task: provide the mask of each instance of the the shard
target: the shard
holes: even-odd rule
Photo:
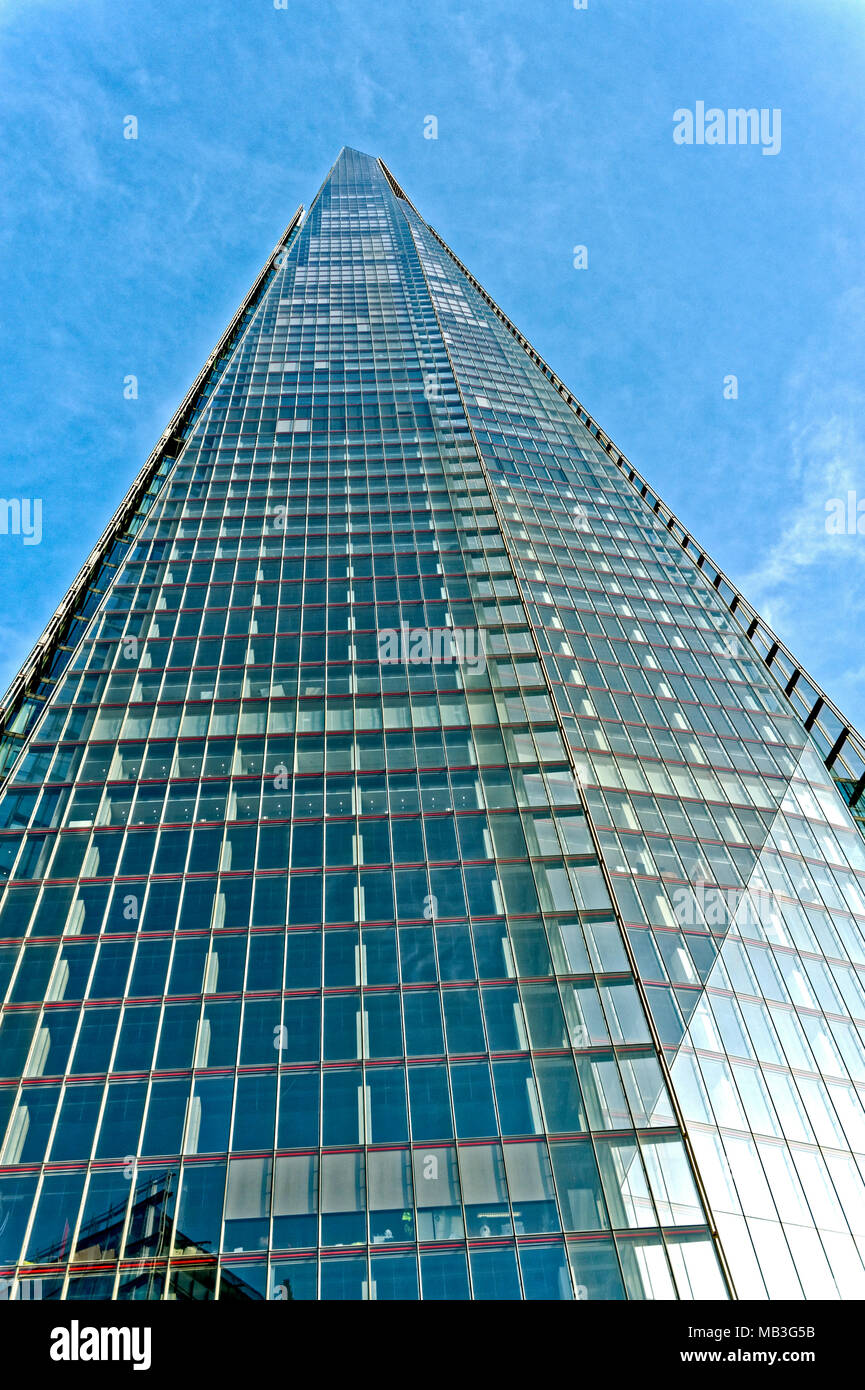
[[[854,821],[865,784],[862,740],[407,199],[381,160],[344,148],[307,213],[297,213],[9,693],[2,708],[0,858],[0,1295],[15,1299],[853,1299],[865,1297],[865,845]]]

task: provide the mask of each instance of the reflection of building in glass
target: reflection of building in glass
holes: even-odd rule
[[[415,211],[379,161],[344,149],[303,223],[296,217],[9,696],[2,725],[7,778],[0,800],[0,1275],[24,1296],[52,1298],[855,1298],[863,1296],[865,848],[847,808],[861,791],[860,740]],[[398,660],[382,659],[381,634],[399,634]]]
[[[164,1275],[157,1261],[166,1258],[171,1250],[177,1176],[174,1170],[158,1172],[133,1187],[131,1205],[124,1199],[80,1223],[74,1250],[70,1246],[71,1231],[67,1220],[61,1239],[33,1255],[32,1266],[57,1267],[70,1259],[76,1268],[76,1279],[87,1279],[79,1271],[88,1266],[98,1276],[106,1261],[116,1262],[123,1247],[126,1263],[139,1259],[138,1269],[127,1267],[124,1273],[124,1297],[140,1299],[162,1298]],[[172,1298],[212,1299],[216,1285],[217,1253],[207,1250],[177,1229],[172,1239],[178,1275],[172,1286]],[[264,1296],[246,1283],[238,1273],[229,1270],[224,1273],[219,1297],[259,1300]],[[91,1193],[98,1184],[91,1182]]]

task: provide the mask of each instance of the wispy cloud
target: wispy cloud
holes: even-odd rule
[[[741,580],[744,593],[843,710],[845,698],[859,710],[865,702],[865,669],[861,664],[861,634],[865,626],[865,535],[834,534],[827,530],[827,504],[838,498],[846,505],[849,491],[865,500],[865,391],[854,386],[849,373],[849,353],[858,336],[864,295],[855,289],[841,299],[833,312],[833,333],[820,344],[808,343],[789,379],[789,465],[777,482],[774,503],[765,508],[763,532],[772,540],[759,560]]]

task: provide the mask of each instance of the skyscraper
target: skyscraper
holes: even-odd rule
[[[0,1280],[12,1298],[482,1299],[859,1298],[865,1294],[865,986],[865,847],[849,811],[865,785],[861,740],[409,202],[381,160],[344,148],[305,218],[296,216],[5,700],[0,805]]]

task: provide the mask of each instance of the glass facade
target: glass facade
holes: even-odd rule
[[[0,797],[0,1276],[11,1298],[170,1299],[572,1299],[861,1298],[865,1292],[865,846],[819,746],[717,591],[375,159],[345,148],[302,223],[295,223],[201,381],[176,440],[110,538],[98,574],[70,611],[43,681],[10,734],[8,780]]]

